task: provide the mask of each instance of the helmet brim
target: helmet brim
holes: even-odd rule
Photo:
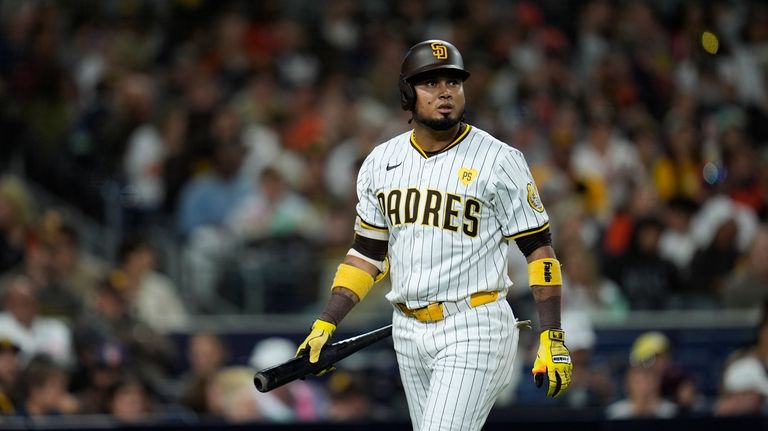
[[[462,68],[455,65],[441,65],[429,65],[415,70],[407,76],[402,77],[404,80],[411,83],[423,78],[427,75],[436,74],[442,71],[446,71],[452,73],[454,73],[464,81],[465,81],[470,77],[470,73]]]

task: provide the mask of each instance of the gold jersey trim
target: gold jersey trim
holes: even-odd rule
[[[388,232],[388,229],[383,227],[379,227],[365,222],[361,217],[360,219],[360,224],[363,228],[371,230],[379,231],[384,232]]]
[[[416,141],[415,137],[415,133],[416,132],[412,131],[410,137],[410,144],[420,155],[426,159],[431,155],[435,155],[446,151],[454,147],[464,140],[472,128],[472,125],[466,124],[464,128],[454,140],[441,150],[436,152],[429,155],[420,147]]]
[[[504,240],[513,240],[530,235],[541,232],[549,227],[549,221],[542,226],[537,228],[533,228],[513,235],[508,236],[504,236]]]

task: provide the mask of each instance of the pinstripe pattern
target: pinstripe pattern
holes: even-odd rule
[[[548,224],[548,216],[540,205],[529,169],[521,152],[476,128],[470,128],[465,137],[454,142],[444,151],[427,157],[411,140],[411,132],[403,133],[375,148],[362,164],[357,183],[358,196],[356,234],[376,239],[388,238],[392,290],[386,296],[393,303],[404,303],[410,308],[420,308],[434,302],[456,302],[480,291],[503,291],[511,285],[506,269],[508,240],[534,232]],[[495,399],[512,378],[511,366],[517,349],[517,332],[512,311],[504,299],[451,315],[439,322],[424,323],[394,311],[393,337],[414,430],[479,430],[486,419]]]
[[[527,184],[534,184],[522,153],[476,128],[472,128],[462,142],[448,150],[425,159],[410,143],[411,132],[404,133],[375,148],[362,165],[358,180],[358,214],[363,223],[357,223],[356,232],[361,235],[376,238],[374,231],[364,226],[373,226],[380,234],[380,229],[388,229],[392,290],[387,297],[391,302],[405,303],[409,308],[419,308],[433,302],[458,300],[478,291],[501,290],[512,284],[505,272],[508,246],[504,237],[512,237],[521,232],[534,231],[548,223],[547,212],[537,212],[527,202]],[[387,195],[394,190],[404,191],[412,187],[420,191],[422,207],[427,189],[460,196],[462,200],[456,207],[461,215],[469,198],[480,202],[479,231],[475,237],[420,223],[402,223],[395,226],[380,205],[377,194]],[[477,170],[477,178],[467,185],[461,183],[458,173],[460,168],[471,168]],[[446,209],[441,208],[437,218],[443,221]],[[399,165],[396,169],[387,170],[387,166]],[[423,212],[419,212],[417,220],[423,220]]]
[[[501,300],[458,314],[452,315],[442,321],[434,323],[424,323],[395,312],[393,316],[394,328],[393,339],[414,430],[479,430],[485,421],[496,398],[511,381],[513,371],[511,367],[517,349],[518,331],[514,326],[514,317],[507,301]]]

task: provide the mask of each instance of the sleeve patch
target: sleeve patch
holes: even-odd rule
[[[541,213],[544,212],[544,207],[537,190],[533,183],[527,183],[527,200],[530,206],[536,211]]]

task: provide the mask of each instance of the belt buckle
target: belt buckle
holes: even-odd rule
[[[444,319],[444,310],[442,304],[438,302],[436,303],[432,303],[424,307],[416,309],[409,309],[405,304],[397,303],[398,308],[408,317],[412,317],[423,322],[432,322],[439,321]]]
[[[443,320],[444,316],[442,303],[432,303],[425,307],[419,310],[420,311],[419,316],[417,316],[418,319],[425,322],[433,322]]]

